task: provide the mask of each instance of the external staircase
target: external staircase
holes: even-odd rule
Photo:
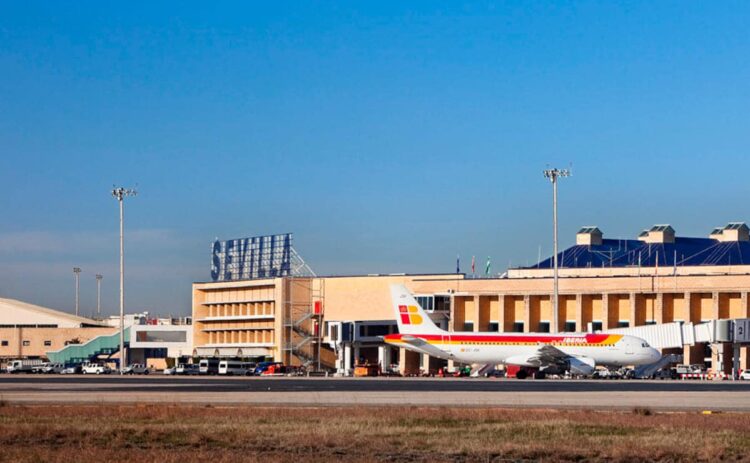
[[[110,357],[119,351],[120,332],[118,331],[112,334],[97,336],[86,342],[81,344],[70,344],[59,350],[47,352],[48,359],[53,363],[61,363],[66,365],[79,364],[94,360],[100,356],[104,355]],[[130,329],[129,327],[124,330],[125,346],[127,347],[129,343],[129,333]]]

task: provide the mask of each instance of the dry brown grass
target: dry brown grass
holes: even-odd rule
[[[335,461],[380,462],[490,462],[531,460],[554,461],[740,461],[750,459],[750,414],[724,414],[705,416],[693,413],[671,413],[482,409],[406,407],[402,408],[286,408],[167,406],[11,406],[0,407],[0,461],[47,462],[212,462],[246,461],[269,463],[282,461],[309,462]]]

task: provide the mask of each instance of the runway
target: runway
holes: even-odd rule
[[[99,403],[175,403],[229,405],[261,405],[326,406],[349,405],[386,406],[474,406],[552,408],[597,408],[616,409],[642,407],[664,410],[699,410],[750,411],[750,382],[734,381],[534,380],[467,378],[256,378],[140,376],[83,376],[1,375],[0,380],[0,400],[10,403],[42,404]]]

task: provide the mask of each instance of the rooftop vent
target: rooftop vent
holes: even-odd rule
[[[638,239],[647,243],[674,243],[675,239],[675,231],[669,224],[657,224],[639,234]]]
[[[576,245],[602,245],[602,238],[603,234],[599,228],[595,226],[585,226],[578,231],[576,235]]]
[[[718,241],[727,242],[750,241],[750,228],[743,222],[730,222],[724,227],[718,227],[713,230],[710,235],[710,238],[718,240]]]

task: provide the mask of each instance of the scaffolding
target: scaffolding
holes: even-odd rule
[[[297,365],[318,371],[321,369],[321,355],[323,320],[323,312],[325,297],[325,284],[323,279],[307,277],[288,277],[284,279],[283,289],[284,293],[283,297],[284,305],[282,326],[283,337],[282,346],[284,363],[291,365]]]

